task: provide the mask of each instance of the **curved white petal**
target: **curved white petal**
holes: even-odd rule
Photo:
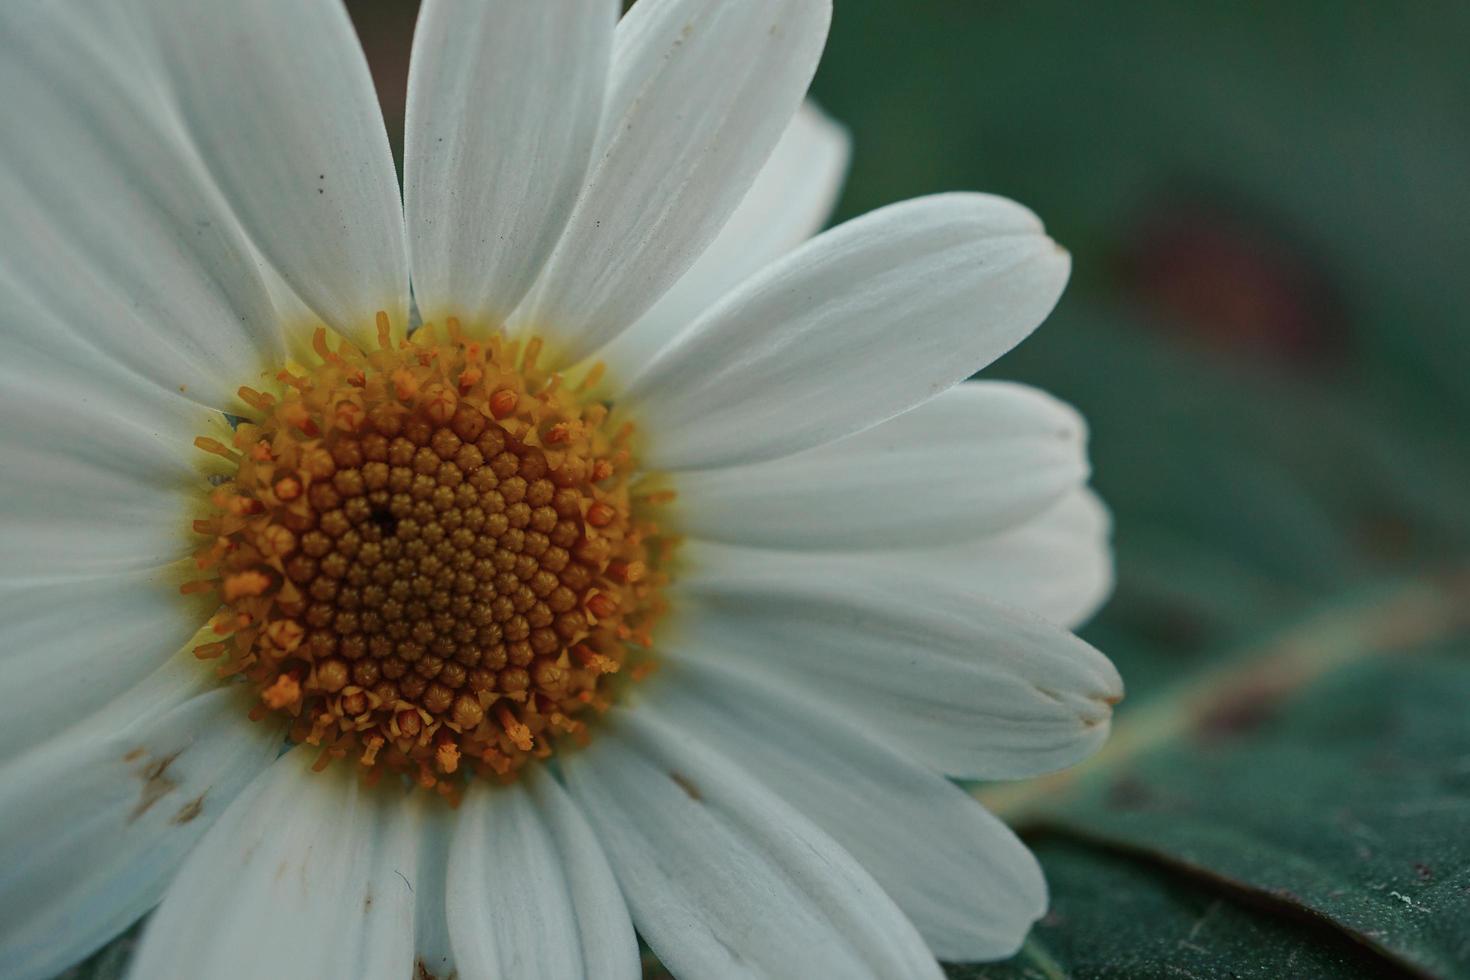
[[[402,210],[390,148],[368,67],[346,11],[339,0],[256,0],[234,3],[200,3],[195,0],[154,0],[134,4],[169,96],[177,105],[181,125],[259,252],[322,320],[348,336],[371,341],[375,311],[384,310],[396,326],[407,323],[408,279]]]
[[[11,697],[0,715],[0,758],[9,758],[50,737],[57,718],[82,719],[148,675],[189,642],[209,614],[207,606],[179,595],[178,584],[184,577],[171,568],[78,579],[67,579],[42,585],[0,581],[0,667],[9,691],[36,692],[36,696]]]
[[[0,337],[0,491],[0,551],[6,555],[0,581],[27,583],[55,578],[85,577],[157,568],[181,557],[192,547],[188,525],[200,500],[206,456],[191,444],[196,435],[211,434],[224,441],[230,437],[224,417],[116,367],[106,356],[76,340],[55,337],[32,346],[34,320],[28,318]]]
[[[563,858],[568,883],[577,917],[583,962],[589,965],[589,976],[614,980],[642,976],[636,936],[628,910],[607,858],[586,817],[560,785],[541,768],[526,780],[540,818],[549,829]]]
[[[799,109],[752,186],[714,242],[654,306],[594,356],[608,364],[613,379],[633,376],[665,345],[736,284],[816,234],[827,221],[836,202],[848,164],[852,143],[847,131],[809,100]]]
[[[878,562],[856,561],[848,554],[813,555],[690,542],[672,600],[677,615],[660,644],[706,658],[740,658],[803,690],[803,695],[862,715],[897,748],[929,766],[953,776],[990,779],[1020,778],[1068,766],[1096,751],[1108,733],[1112,705],[1122,697],[1122,682],[1110,661],[1087,644],[1030,613],[997,604],[940,576],[916,568],[911,576],[895,574]]]
[[[666,670],[648,696],[665,716],[723,749],[779,797],[803,813],[854,856],[913,921],[937,957],[951,961],[994,960],[1012,955],[1047,905],[1046,888],[1038,862],[1009,829],[953,783],[910,760],[890,746],[859,717],[831,710],[737,662],[682,657],[670,650]]]
[[[1085,452],[1086,425],[1074,410],[1034,388],[1002,382],[963,383],[891,420],[838,441],[786,457],[752,465],[682,473],[677,477],[677,523],[681,532],[720,541],[795,549],[854,549],[945,544],[1015,526],[1047,509],[1066,493],[1083,485],[1089,473]]]
[[[148,923],[128,976],[141,980],[181,980],[207,977],[211,980],[260,980],[277,977],[351,977],[366,980],[402,980],[413,975],[415,958],[414,921],[420,808],[396,788],[364,789],[352,764],[335,764],[318,774],[309,770],[315,750],[295,749],[280,758],[249,786],[198,844]]]
[[[404,162],[404,195],[416,302],[424,320],[437,322],[450,315],[498,326],[523,298],[559,239],[586,176],[605,92],[613,33],[619,10],[618,0],[430,0],[422,6],[415,31],[409,77]]]
[[[1110,519],[1105,506],[1093,491],[1080,487],[1044,513],[1023,524],[994,535],[941,547],[863,554],[857,558],[879,565],[889,576],[931,576],[998,603],[1029,610],[1070,630],[1089,620],[1111,593],[1114,577]]]
[[[222,408],[233,403],[233,392],[284,350],[273,308],[243,230],[199,160],[157,75],[156,66],[126,4],[14,3],[0,9],[0,202],[0,320],[5,334],[56,354],[111,361],[110,373],[130,375],[133,386],[146,386],[145,378],[162,391]]]
[[[686,271],[713,240],[749,188],[801,102],[824,45],[831,9],[829,0],[642,0],[621,20],[616,33],[607,101],[591,172],[559,244],[513,321],[518,330],[546,335],[549,355],[565,365],[596,349],[639,317]]]
[[[521,784],[495,789],[472,787],[466,794],[449,854],[447,911],[456,967],[466,976],[566,980],[584,977],[635,980],[641,972],[631,920],[608,863],[581,813],[543,769]]]
[[[939,968],[912,925],[852,856],[793,808],[688,731],[660,719],[653,703],[643,702],[632,712],[614,708],[612,724],[585,750],[568,755],[563,764],[569,790],[591,820],[605,848],[641,935],[675,976],[709,978],[767,976],[863,978],[941,976]]]
[[[0,767],[0,928],[0,978],[48,978],[91,952],[153,907],[189,851],[251,779],[274,759],[283,739],[279,726],[248,721],[249,700],[240,689],[221,687],[208,666],[186,652],[108,706]],[[30,692],[32,697],[45,701],[47,692]]]
[[[738,287],[671,344],[629,384],[625,400],[648,435],[643,461],[655,470],[715,467],[775,458],[829,442],[892,417],[936,395],[990,363],[1029,334],[1053,308],[1066,282],[1070,261],[1028,210],[1003,198],[955,192],[891,205],[824,233]]]

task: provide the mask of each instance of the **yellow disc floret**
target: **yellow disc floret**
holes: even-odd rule
[[[292,739],[323,747],[319,764],[347,756],[373,771],[399,770],[452,796],[464,771],[510,779],[528,761],[551,754],[556,737],[584,735],[588,714],[608,707],[613,674],[635,675],[648,667],[649,630],[660,612],[661,565],[672,541],[660,537],[633,491],[629,429],[607,431],[607,407],[582,396],[595,377],[570,391],[559,375],[537,369],[538,342],[467,341],[451,320],[445,344],[426,326],[396,345],[389,341],[386,317],[379,315],[380,349],[364,353],[345,343],[333,350],[318,330],[315,367],[280,372],[275,393],[240,389],[255,416],[237,426],[232,447],[202,437],[196,445],[231,460],[238,469],[209,496],[213,514],[194,525],[208,540],[197,560],[216,577],[185,585],[186,592],[217,587],[221,604],[213,626],[223,639],[195,651],[256,685],[259,717],[281,711],[293,717]]]

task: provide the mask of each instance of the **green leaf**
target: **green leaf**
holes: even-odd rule
[[[1470,977],[1470,665],[1470,582],[1462,578],[1417,583],[1325,611],[1268,639],[1229,665],[1157,695],[1121,724],[1106,749],[1090,763],[1042,782],[980,790],[978,795],[1028,833],[1134,859],[1224,896],[1245,896],[1281,914],[1284,923],[1310,920],[1333,927],[1406,972],[1443,977]],[[1091,950],[1093,964],[1129,957],[1129,899],[1092,916],[1114,922],[1116,941]],[[1100,888],[1072,868],[1060,879],[1059,908],[1077,898],[1066,887]],[[1106,975],[1070,959],[1069,973],[1078,977]],[[1222,971],[1234,968],[1228,953],[1217,964]]]
[[[1310,928],[1191,880],[1107,851],[1059,838],[1042,838],[1034,847],[1047,868],[1055,897],[1049,915],[1039,923],[1019,955],[1008,963],[950,967],[951,980],[1060,980],[1064,978],[1111,977],[1151,980],[1229,976],[1315,980],[1354,980],[1381,975],[1373,958],[1346,938],[1325,929]]]

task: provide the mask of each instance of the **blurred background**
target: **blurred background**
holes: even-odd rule
[[[960,977],[1470,976],[1470,484],[1470,4],[1459,2],[1278,3],[1048,0],[836,0],[835,24],[813,96],[853,132],[855,153],[838,219],[930,191],[979,188],[1024,201],[1074,255],[1074,280],[1052,320],[987,375],[1030,381],[1077,405],[1091,421],[1097,485],[1116,513],[1117,597],[1084,634],[1117,662],[1130,688],[1108,751],[1080,772],[1022,787],[977,787],[978,794],[1014,822],[1041,855],[1053,887],[1053,910],[1012,963],[952,970]],[[350,5],[378,80],[390,133],[400,140],[414,2],[353,0]]]

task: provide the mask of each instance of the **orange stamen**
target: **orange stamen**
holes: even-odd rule
[[[378,348],[368,353],[317,328],[306,356],[317,363],[278,372],[270,392],[242,386],[239,397],[258,414],[236,426],[232,445],[203,435],[196,445],[233,463],[234,477],[208,492],[211,514],[191,524],[201,538],[194,557],[207,576],[180,586],[185,595],[217,589],[220,606],[209,622],[217,640],[194,648],[222,676],[239,675],[257,695],[251,718],[287,713],[291,741],[320,746],[317,765],[354,758],[373,780],[389,769],[456,802],[466,773],[504,780],[555,752],[559,737],[588,737],[587,715],[613,703],[606,675],[632,672],[649,656],[650,626],[661,614],[662,557],[670,547],[630,488],[638,474],[625,427],[614,435],[605,405],[588,400],[605,373],[598,364],[573,385],[539,364],[541,342],[512,342],[495,333],[470,341],[458,320],[447,319],[437,335],[431,323],[395,341],[386,314],[377,315]]]

